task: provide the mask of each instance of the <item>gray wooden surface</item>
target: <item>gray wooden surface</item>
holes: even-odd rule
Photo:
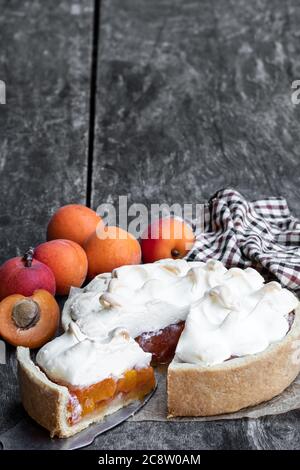
[[[64,202],[90,202],[95,209],[101,202],[116,201],[119,195],[128,195],[130,202],[190,202],[201,202],[223,186],[232,185],[250,198],[266,195],[281,195],[286,197],[294,213],[299,216],[300,106],[291,104],[291,82],[300,78],[300,47],[299,36],[300,6],[297,0],[124,0],[73,0],[19,2],[0,0],[0,77],[7,85],[7,105],[0,105],[0,261],[24,251],[28,246],[43,240],[47,221],[51,213]],[[126,423],[98,438],[90,448],[201,449],[274,449],[300,448],[299,425],[300,411],[254,420],[200,423]],[[9,429],[24,415],[18,396],[14,350],[10,348],[6,365],[0,365],[0,432]]]

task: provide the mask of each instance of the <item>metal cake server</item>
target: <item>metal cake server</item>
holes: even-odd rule
[[[22,450],[26,449],[35,450],[75,450],[90,445],[96,437],[120,424],[135,414],[150,400],[156,389],[146,396],[143,400],[134,402],[126,407],[106,417],[103,421],[98,424],[92,425],[79,433],[69,438],[63,439],[49,437],[49,432],[40,426],[27,416],[11,429],[0,435],[0,442],[5,450]]]

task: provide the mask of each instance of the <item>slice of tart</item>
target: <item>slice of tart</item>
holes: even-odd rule
[[[20,347],[17,352],[19,367],[20,386],[22,401],[25,409],[31,417],[41,425],[50,431],[51,436],[68,437],[82,430],[91,424],[99,421],[105,416],[112,413],[136,400],[143,399],[155,386],[154,371],[150,365],[151,354],[145,353],[124,329],[117,329],[104,339],[91,339],[81,333],[77,325],[72,322],[67,332],[47,344],[38,352],[35,363],[31,360],[29,349]]]
[[[168,406],[169,416],[206,416],[230,413],[269,400],[283,391],[296,377],[300,370],[300,363],[296,348],[299,348],[300,330],[300,311],[297,298],[289,291],[276,282],[271,282],[248,292],[242,288],[240,275],[237,270],[231,285],[221,285],[210,290],[191,310],[186,321],[185,328],[178,343],[175,356],[168,370]]]

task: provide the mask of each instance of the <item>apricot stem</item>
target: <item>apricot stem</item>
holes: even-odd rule
[[[171,252],[172,257],[174,258],[178,258],[180,256],[180,252],[176,249],[172,249]]]
[[[24,255],[23,258],[23,259],[25,263],[25,267],[31,267],[33,259],[34,251],[34,250],[31,246]]]
[[[40,308],[37,302],[36,302],[31,299],[23,299],[16,303],[13,308],[12,314],[12,318],[18,328],[24,329],[28,329],[34,326],[38,321],[40,317]]]

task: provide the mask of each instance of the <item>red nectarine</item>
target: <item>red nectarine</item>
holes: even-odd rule
[[[46,264],[53,272],[55,277],[57,293],[61,295],[68,295],[71,286],[77,287],[81,287],[86,277],[88,265],[86,254],[82,247],[73,241],[59,239],[46,242],[39,245],[34,252],[34,257],[38,260]]]
[[[54,295],[56,290],[56,286],[54,274],[48,266],[37,260],[32,259],[33,253],[33,249],[31,249],[22,257],[15,257],[5,262],[0,268],[0,300],[12,294],[21,294],[26,296],[30,296],[38,289],[44,289]]]

